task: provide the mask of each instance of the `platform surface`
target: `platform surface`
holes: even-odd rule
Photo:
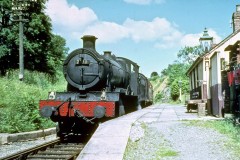
[[[217,119],[214,117],[206,116],[200,117],[195,113],[186,113],[187,110],[185,106],[181,105],[161,104],[156,104],[143,109],[120,117],[106,122],[101,124],[100,125],[92,137],[86,145],[81,153],[78,157],[77,160],[118,160],[122,160],[124,155],[125,149],[127,145],[132,125],[137,122],[143,122],[147,123],[156,122],[162,122],[183,120],[212,119]]]

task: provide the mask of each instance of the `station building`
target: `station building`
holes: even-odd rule
[[[232,65],[232,63],[236,63],[238,57],[240,62],[239,50],[238,50],[240,42],[240,5],[236,5],[236,10],[232,16],[232,23],[233,33],[217,44],[213,44],[213,37],[209,36],[206,27],[202,36],[199,40],[204,52],[204,54],[196,59],[192,65],[186,73],[189,77],[190,83],[190,99],[187,103],[188,109],[197,108],[198,104],[204,104],[207,110],[207,114],[221,117],[223,114],[223,112],[228,113],[232,113],[233,104],[230,104],[231,98],[229,93],[231,88],[229,86],[227,73]]]

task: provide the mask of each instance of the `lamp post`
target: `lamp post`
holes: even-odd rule
[[[178,81],[179,85],[179,94],[180,92],[179,98],[181,104],[181,100],[182,92],[181,94],[182,81],[180,80]]]
[[[28,21],[26,20],[28,19],[23,19],[23,11],[25,11],[30,4],[30,2],[35,2],[38,0],[12,0],[12,10],[17,14],[18,18],[17,20],[13,20],[19,22],[19,79],[21,82],[24,78],[24,58],[23,41],[23,23]]]

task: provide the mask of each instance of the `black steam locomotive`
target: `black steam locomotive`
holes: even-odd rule
[[[144,107],[151,105],[153,101],[153,92],[151,84],[145,76],[139,73],[139,66],[131,60],[121,57],[117,57],[113,55],[108,51],[101,55],[95,50],[95,42],[97,38],[94,36],[83,36],[83,48],[77,49],[70,53],[63,64],[63,73],[68,83],[66,92],[50,92],[47,100],[40,100],[39,108],[41,116],[49,118],[55,122],[58,122],[57,131],[57,135],[63,139],[64,139],[69,135],[85,135],[91,132],[99,122],[123,115],[132,111],[138,110]]]

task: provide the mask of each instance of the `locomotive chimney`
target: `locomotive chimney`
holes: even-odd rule
[[[97,38],[97,37],[90,35],[86,35],[81,38],[83,41],[83,48],[94,49],[92,50],[96,51],[95,46],[95,42]]]
[[[104,51],[104,56],[107,57],[111,57],[111,51]]]

